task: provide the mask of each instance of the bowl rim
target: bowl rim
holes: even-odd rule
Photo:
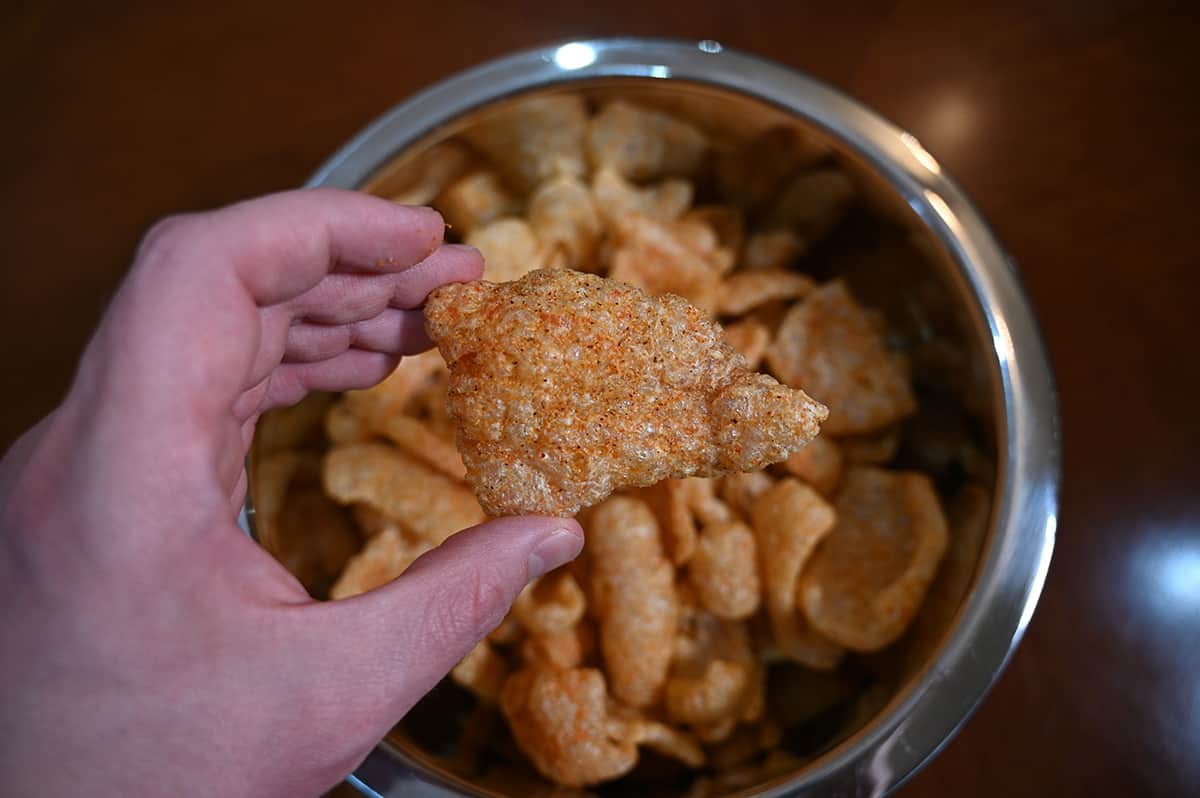
[[[579,81],[628,78],[675,79],[746,95],[782,109],[823,131],[882,177],[908,204],[945,249],[956,266],[954,276],[978,306],[972,309],[990,332],[994,376],[998,377],[998,469],[991,531],[977,571],[975,585],[933,660],[858,732],[821,755],[800,773],[778,778],[753,794],[773,798],[801,793],[882,795],[901,785],[953,738],[1003,671],[1029,623],[1044,584],[1052,554],[1057,524],[1061,445],[1055,388],[1046,351],[1033,312],[1011,261],[971,201],[915,138],[844,94],[795,69],[709,41],[624,37],[560,41],[493,59],[432,85],[378,117],[319,167],[305,186],[356,188],[388,160],[440,127],[479,107],[521,93]],[[348,781],[370,796],[402,783],[410,790],[423,780],[432,795],[460,794],[438,774],[396,774],[396,765],[421,767],[385,740]],[[252,509],[248,502],[242,523],[252,524]]]

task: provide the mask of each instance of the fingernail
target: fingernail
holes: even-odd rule
[[[583,539],[578,532],[563,528],[553,532],[534,547],[529,556],[527,570],[527,581],[532,581],[543,574],[572,560],[579,554],[583,546]]]

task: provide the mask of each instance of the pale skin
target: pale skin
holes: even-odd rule
[[[391,726],[500,620],[526,581],[578,555],[583,533],[573,520],[538,517],[497,519],[454,536],[390,585],[349,600],[321,604],[235,525],[247,489],[243,460],[260,413],[296,402],[309,391],[366,387],[387,375],[400,357],[429,347],[419,307],[433,287],[480,277],[483,261],[474,249],[442,245],[443,221],[436,213],[349,192],[322,190],[278,194],[211,212],[171,218],[151,229],[82,359],[63,404],[15,443],[0,464],[0,791],[17,795],[316,796],[349,773]]]

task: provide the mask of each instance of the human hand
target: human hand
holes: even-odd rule
[[[316,795],[346,775],[397,720],[498,622],[527,580],[578,555],[583,535],[574,520],[531,517],[497,519],[454,536],[384,588],[340,602],[313,603],[298,582],[238,529],[234,521],[247,489],[243,461],[258,416],[267,409],[296,402],[308,391],[366,387],[387,375],[400,357],[429,347],[419,306],[432,289],[446,282],[478,279],[483,267],[478,251],[441,243],[444,226],[438,213],[349,192],[317,190],[285,193],[159,223],[145,238],[129,273],[86,350],[72,387],[60,407],[16,443],[0,463],[0,776],[4,793],[63,795]]]

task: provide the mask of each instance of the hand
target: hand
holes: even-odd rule
[[[386,587],[343,602],[318,603],[234,524],[247,487],[242,463],[260,412],[297,401],[308,391],[359,388],[381,380],[402,356],[428,348],[420,306],[433,287],[479,278],[483,266],[478,251],[441,243],[444,226],[438,213],[349,192],[319,190],[283,193],[207,213],[170,218],[152,229],[89,346],[64,403],[13,446],[0,465],[0,777],[6,795],[316,795],[347,775],[397,720],[498,622],[527,580],[576,556],[583,540],[575,521],[536,517],[498,519],[456,535]]]

